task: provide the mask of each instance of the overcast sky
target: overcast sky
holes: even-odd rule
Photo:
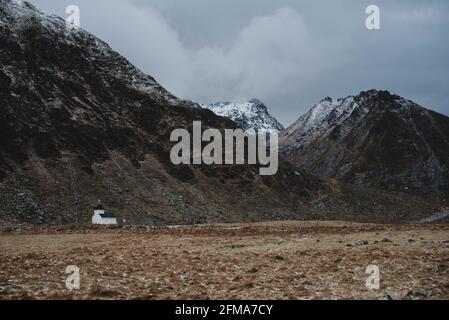
[[[81,27],[101,38],[145,72],[153,76],[170,91],[179,97],[203,103],[222,101],[244,102],[254,97],[263,101],[269,106],[271,113],[285,125],[289,125],[318,101],[327,96],[339,98],[373,88],[390,90],[429,108],[449,115],[449,1],[445,0],[341,0],[81,0],[30,0],[40,9],[65,17],[65,7],[74,4],[79,6],[81,11]],[[372,3],[381,8],[381,31],[368,30],[365,26],[365,9]]]

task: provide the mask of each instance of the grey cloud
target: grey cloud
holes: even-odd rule
[[[180,97],[206,103],[222,100],[243,101],[256,97],[267,103],[276,117],[285,124],[290,124],[317,101],[326,96],[341,97],[371,88],[388,89],[442,113],[449,114],[449,63],[447,58],[449,53],[449,3],[444,0],[420,1],[416,0],[378,1],[352,0],[341,1],[253,0],[81,0],[31,0],[39,7],[62,16],[67,5],[76,4],[80,6],[82,27],[102,38],[144,71],[152,75],[169,90]],[[368,31],[365,27],[365,7],[375,2],[381,9],[381,31]]]

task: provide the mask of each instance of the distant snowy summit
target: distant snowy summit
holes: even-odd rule
[[[250,130],[275,131],[273,130],[280,131],[285,128],[279,123],[277,119],[270,114],[266,105],[257,99],[253,99],[248,102],[239,104],[240,103],[222,102],[216,103],[209,105],[203,105],[201,106],[212,111],[216,114],[223,117],[229,118],[235,122],[241,127],[246,130]]]

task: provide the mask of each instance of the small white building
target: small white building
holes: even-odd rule
[[[105,211],[105,210],[101,204],[100,200],[98,204],[94,209],[94,214],[92,218],[92,224],[97,225],[117,225],[117,219],[114,214],[106,212]]]

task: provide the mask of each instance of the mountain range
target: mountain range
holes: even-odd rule
[[[302,150],[318,145],[309,139],[307,147],[298,145],[297,131],[290,127],[283,138],[286,158],[281,157],[277,176],[259,177],[257,166],[174,166],[170,160],[170,135],[173,130],[183,127],[191,132],[193,121],[201,120],[204,128],[239,128],[239,124],[198,105],[175,97],[150,76],[140,71],[103,41],[81,29],[68,27],[62,18],[42,13],[29,3],[15,0],[0,0],[0,225],[89,223],[93,206],[100,198],[107,209],[133,224],[155,225],[300,219],[334,219],[370,222],[411,222],[430,217],[441,210],[441,203],[412,195],[375,189],[362,178],[368,189],[333,178],[332,171],[321,171],[318,165],[304,166]],[[253,100],[249,109],[259,111],[263,119],[252,118],[245,126],[262,123],[280,127],[260,102]],[[429,111],[437,129],[447,133],[446,119]],[[437,150],[432,158],[444,162],[445,151]],[[382,132],[382,122],[373,125],[370,135]],[[444,193],[447,185],[443,183],[428,191]],[[437,137],[435,148],[445,146],[445,140]],[[349,121],[355,121],[364,108],[348,117]],[[392,96],[381,93],[380,98],[390,101]],[[417,116],[417,122],[429,119],[427,115]],[[439,132],[427,131],[428,139]],[[311,164],[317,157],[306,157]],[[385,117],[393,123],[399,118]],[[329,147],[327,152],[339,149]]]
[[[359,186],[412,194],[443,202],[449,201],[449,118],[421,106],[414,102],[384,90],[370,90],[357,95],[336,99],[326,97],[314,106],[286,130],[268,111],[268,108],[256,98],[245,104],[225,103],[217,103],[206,107],[218,115],[229,118],[245,129],[265,130],[269,129],[280,131],[281,153],[289,160],[302,169],[312,172],[322,177],[333,178]]]

